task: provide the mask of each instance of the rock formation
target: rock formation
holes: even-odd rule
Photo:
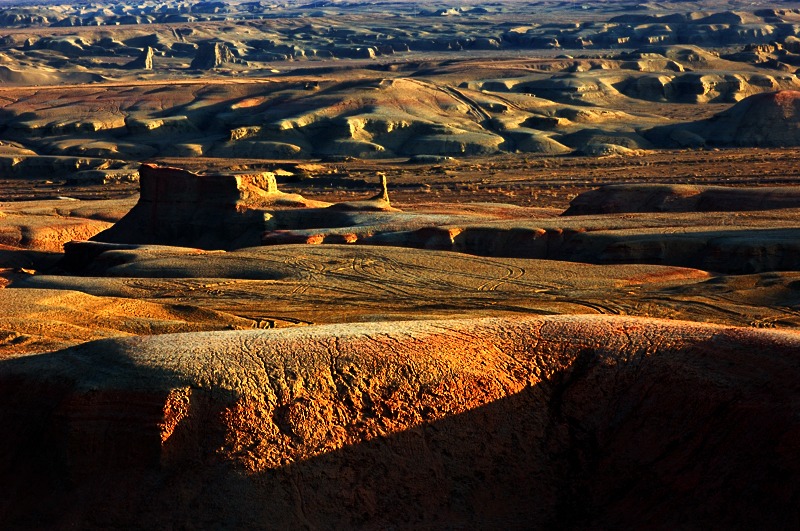
[[[390,203],[388,189],[388,184],[387,179],[385,173],[379,173],[379,176],[381,188],[381,192],[372,199],[383,201],[388,205]]]
[[[300,196],[278,192],[272,173],[200,175],[180,169],[143,165],[140,169],[141,194],[137,205],[114,225],[90,238],[97,242],[129,244],[152,244],[229,250],[262,245],[338,243],[397,246],[456,251],[476,255],[601,263],[642,263],[694,268],[733,274],[800,270],[798,235],[800,231],[791,220],[800,207],[800,192],[790,187],[754,189],[679,185],[631,185],[611,186],[577,196],[563,217],[508,220],[466,214],[431,214],[401,211],[390,206],[385,176],[381,176],[381,192],[369,199],[332,204],[305,200]],[[77,271],[93,259],[95,246],[67,245],[64,266]],[[16,229],[2,240],[8,245],[21,246],[21,229]],[[61,223],[56,244],[42,249],[59,250],[67,235]],[[685,213],[680,217],[647,213]],[[585,216],[620,213],[624,216]],[[86,239],[85,231],[74,239]]]
[[[186,525],[246,529],[312,527],[336,528],[373,527],[583,528],[678,527],[688,522],[703,527],[796,527],[800,522],[796,497],[800,471],[797,460],[800,334],[625,317],[552,316],[543,318],[492,319],[339,325],[266,331],[212,332],[105,340],[54,353],[6,361],[0,365],[0,420],[6,431],[0,443],[0,478],[5,486],[0,517],[10,527],[150,528]]]
[[[318,206],[319,203],[306,201],[297,195],[278,192],[274,174],[267,172],[200,175],[180,169],[143,164],[140,168],[140,199],[130,212],[112,227],[95,236],[92,240],[115,243],[162,244],[206,248],[227,249],[259,244],[272,216],[266,209],[284,206]]]
[[[62,252],[64,243],[73,240],[86,239],[109,227],[109,223],[96,220],[76,219],[65,219],[57,221],[40,216],[21,216],[11,215],[4,219],[0,231],[0,244],[53,252]]]
[[[598,189],[583,193],[574,198],[563,215],[587,215],[617,213],[648,212],[698,212],[749,211],[791,208],[800,208],[800,187],[736,187],[679,185],[641,184],[605,185]]]
[[[390,203],[388,189],[386,174],[379,171],[378,175],[380,182],[381,191],[370,199],[337,203],[328,208],[335,210],[360,211],[365,212],[373,211],[376,212],[399,212],[399,210],[392,207]]]
[[[146,46],[137,58],[124,65],[124,69],[139,70],[153,70],[153,65],[154,51],[152,47]]]
[[[191,63],[190,68],[202,70],[209,70],[222,67],[228,64],[240,62],[225,43],[217,41],[214,42],[209,42],[201,43],[198,48],[195,57]]]
[[[730,108],[707,119],[693,122],[657,127],[644,131],[644,135],[655,144],[662,146],[687,147],[695,147],[705,144],[715,146],[793,147],[800,145],[800,91],[792,90],[781,90],[753,94],[743,99]]]
[[[748,97],[731,108],[708,120],[699,124],[699,134],[704,137],[709,144],[724,145],[778,147],[800,146],[800,91],[786,90],[777,92],[758,94]]]

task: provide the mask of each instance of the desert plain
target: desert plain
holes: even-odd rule
[[[723,0],[639,2],[629,1],[188,1],[0,3],[0,426],[0,528],[25,529],[798,529],[800,520],[800,3]]]

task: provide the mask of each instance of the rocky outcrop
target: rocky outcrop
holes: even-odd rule
[[[289,206],[320,206],[314,202],[308,202],[298,195],[278,192],[274,174],[268,173],[196,174],[185,170],[143,164],[139,169],[141,191],[139,201],[129,213],[112,227],[95,236],[92,240],[115,243],[162,244],[207,248],[226,249],[259,244],[272,216],[267,209]]]
[[[655,144],[664,147],[684,147],[687,137],[691,137],[690,144],[699,146],[701,139],[705,144],[715,146],[788,147],[800,145],[800,91],[792,90],[781,90],[776,92],[768,92],[756,94],[746,97],[730,108],[704,120],[674,125],[656,127],[648,130],[642,134]]]
[[[796,457],[800,371],[798,334],[624,317],[546,317],[336,325],[300,329],[167,335],[101,341],[54,353],[0,362],[0,420],[6,431],[0,443],[0,478],[6,486],[0,507],[0,518],[10,527],[148,528],[191,524],[204,528],[325,527],[599,527],[606,528],[698,526],[796,527],[800,514],[795,500],[800,472]]]
[[[709,144],[720,145],[783,147],[800,145],[800,91],[785,90],[777,92],[758,94],[748,97],[729,109],[704,122],[699,123],[698,133],[705,138]]]
[[[195,57],[191,63],[190,68],[204,70],[209,70],[218,68],[235,63],[240,62],[227,45],[222,42],[217,41],[215,42],[206,42],[199,45]]]
[[[787,208],[800,208],[800,187],[739,187],[645,184],[622,184],[605,186],[579,195],[571,201],[570,206],[563,215],[583,215],[640,212],[681,212],[744,211],[767,210]]]
[[[385,174],[379,172],[378,175],[381,189],[379,193],[369,199],[337,203],[328,208],[332,210],[336,210],[362,212],[399,212],[399,210],[392,207],[389,198],[387,178]]]
[[[153,70],[153,65],[154,51],[152,47],[146,46],[137,58],[124,65],[124,69],[137,70]]]
[[[737,227],[713,225],[658,227],[648,227],[649,220],[627,214],[630,220],[641,224],[640,229],[616,225],[616,220],[607,220],[605,225],[566,223],[560,226],[555,224],[477,225],[421,228],[416,230],[374,234],[354,241],[361,244],[402,246],[453,251],[482,256],[528,258],[599,264],[653,264],[692,268],[726,274],[747,274],[774,271],[800,271],[800,229],[741,226]],[[335,243],[332,235],[319,234],[307,243]]]
[[[482,256],[554,260],[600,264],[651,264],[693,268],[727,274],[743,274],[773,271],[800,271],[800,232],[793,220],[800,210],[786,208],[782,210],[741,212],[631,213],[590,216],[570,216],[547,219],[500,221],[450,216],[428,217],[411,213],[383,213],[331,216],[329,210],[296,214],[293,219],[283,215],[284,229],[266,232],[262,241],[264,245],[299,243],[319,244],[342,243],[444,250]],[[735,204],[738,197],[734,194],[721,199]],[[338,222],[323,228],[319,222],[323,219]]]

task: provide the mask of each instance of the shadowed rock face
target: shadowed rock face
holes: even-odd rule
[[[757,94],[745,99],[730,109],[707,121],[703,124],[701,135],[710,143],[722,145],[748,145],[774,147],[800,145],[800,92],[786,90],[772,93]]]
[[[193,69],[199,69],[208,70],[218,68],[230,63],[238,62],[236,58],[227,45],[221,42],[202,43],[198,48],[197,53],[190,66]]]
[[[575,316],[340,325],[285,330],[167,335],[95,342],[61,352],[0,362],[0,420],[7,431],[0,444],[0,477],[8,487],[0,503],[0,518],[13,527],[141,528],[188,525],[211,528],[223,525],[239,528],[466,526],[483,528],[739,526],[796,527],[800,522],[797,500],[800,380],[800,335],[637,318]]]
[[[705,120],[685,124],[656,127],[646,132],[645,136],[654,143],[664,146],[672,144],[680,146],[702,145],[702,141],[709,145],[730,146],[788,147],[800,145],[800,91],[792,90],[779,90],[781,91],[756,94],[746,97],[732,107]]]
[[[115,243],[147,243],[196,246],[216,248],[235,248],[259,243],[271,216],[264,208],[280,204],[303,206],[307,203],[300,196],[280,193],[277,189],[274,176],[270,173],[199,175],[185,170],[143,164],[140,169],[140,199],[134,208],[113,227],[96,235],[93,240]]]
[[[140,56],[125,65],[124,68],[129,69],[136,69],[153,70],[153,63],[154,51],[152,47],[146,46],[143,50]]]
[[[699,212],[750,211],[800,207],[800,188],[790,187],[773,187],[737,188],[714,186],[632,184],[602,186],[598,189],[583,193],[571,201],[570,206],[563,215],[582,215],[641,212]]]

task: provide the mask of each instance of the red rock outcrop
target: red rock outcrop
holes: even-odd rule
[[[392,527],[557,528],[796,527],[799,523],[800,452],[800,338],[798,334],[623,317],[558,317],[333,325],[302,329],[167,335],[94,342],[60,352],[0,362],[0,417],[5,433],[0,443],[0,479],[5,487],[0,503],[0,519],[10,527],[82,528],[231,527],[239,529]]]

